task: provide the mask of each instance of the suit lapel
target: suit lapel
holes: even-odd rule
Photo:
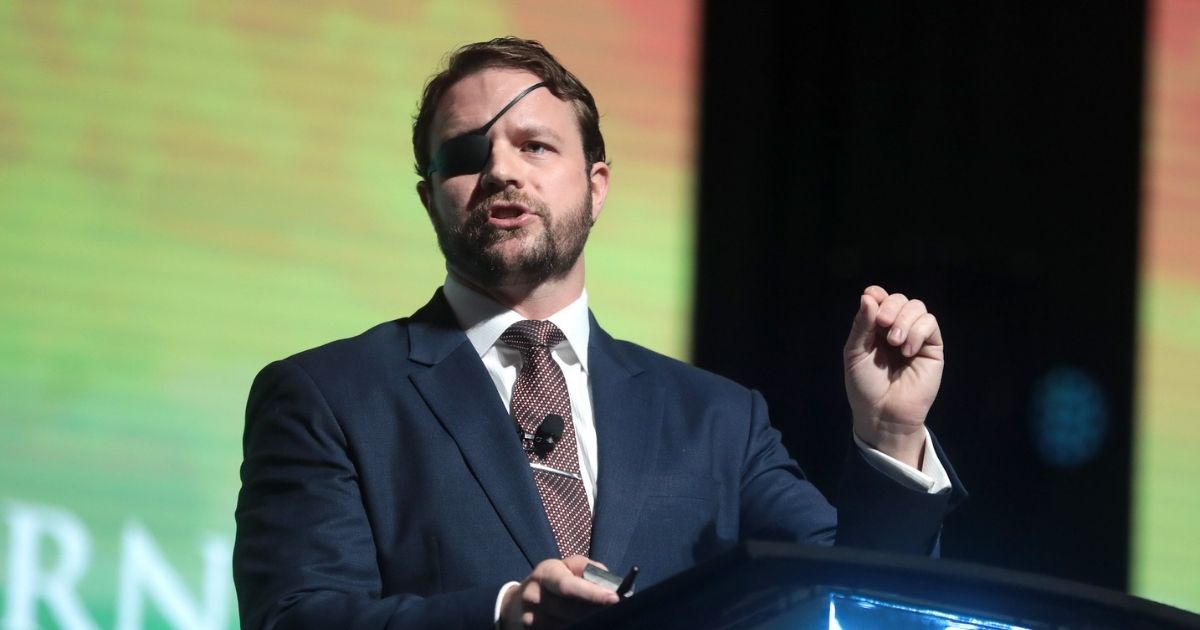
[[[410,379],[430,408],[456,443],[465,461],[507,529],[532,566],[544,559],[557,556],[557,549],[524,453],[517,447],[512,421],[495,391],[495,386],[477,354],[458,325],[440,290],[432,300],[410,320],[410,359],[430,367],[426,370],[412,373]]]
[[[589,345],[589,366],[599,454],[599,464],[591,556],[618,570],[638,520],[651,481],[649,477],[658,452],[663,400],[660,387],[654,386],[649,378],[641,374],[644,370],[626,357],[617,343],[593,322]]]

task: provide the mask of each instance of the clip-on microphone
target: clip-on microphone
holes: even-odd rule
[[[528,452],[533,452],[540,458],[546,458],[561,438],[564,431],[564,421],[562,417],[556,414],[548,414],[532,435],[518,428],[518,432],[522,440],[524,449]]]

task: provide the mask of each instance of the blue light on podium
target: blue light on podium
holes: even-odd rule
[[[1031,630],[1027,627],[1015,625],[1002,621],[911,604],[843,593],[833,592],[828,595],[828,630],[859,630],[883,628],[899,630],[986,629],[1008,630],[1012,629]]]

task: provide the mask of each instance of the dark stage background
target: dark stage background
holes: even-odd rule
[[[973,496],[947,521],[943,555],[1054,575],[1121,589],[1128,587],[1132,408],[1144,23],[1144,4],[883,3],[859,11],[835,1],[774,6],[709,2],[705,25],[697,290],[694,362],[764,391],[789,447],[821,489],[831,493],[850,432],[838,359],[861,288],[872,283],[925,300],[942,325],[947,345],[947,372],[929,422]],[[726,334],[731,321],[747,323],[736,337]]]

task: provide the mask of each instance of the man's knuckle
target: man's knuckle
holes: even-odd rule
[[[535,582],[530,584],[521,592],[521,601],[526,604],[537,605],[541,600],[541,592],[540,585]]]

